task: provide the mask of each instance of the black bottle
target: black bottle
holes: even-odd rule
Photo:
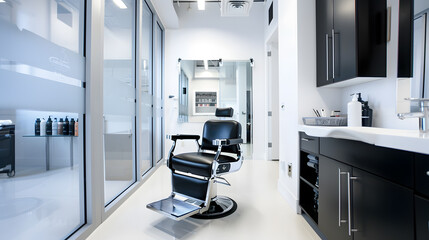
[[[69,133],[69,121],[67,117],[66,115],[66,117],[63,124],[63,131],[62,129],[63,135],[68,135]]]
[[[36,136],[40,136],[40,122],[41,122],[40,118],[37,118],[35,122],[35,134]]]
[[[46,135],[52,135],[52,120],[50,116],[49,116],[47,121],[46,124]]]
[[[361,93],[357,93],[358,95],[358,101],[361,102],[362,106],[362,126],[371,127],[372,125],[372,120],[373,110],[369,107],[368,102],[369,101],[363,101],[363,99],[361,97]]]
[[[362,109],[362,126],[372,127],[372,120],[373,110],[369,107],[368,102],[369,101],[365,101],[363,104]]]
[[[69,126],[69,134],[70,136],[74,136],[75,126],[75,122],[74,118],[71,118]]]

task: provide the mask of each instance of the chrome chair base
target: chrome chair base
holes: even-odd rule
[[[211,200],[209,208],[206,212],[202,213],[195,214],[191,216],[190,217],[198,219],[215,219],[225,217],[235,212],[237,208],[237,203],[233,200],[232,199],[225,196],[218,196]]]

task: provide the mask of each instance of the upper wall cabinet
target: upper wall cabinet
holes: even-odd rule
[[[317,85],[318,87],[354,78],[377,78],[386,77],[386,0],[316,0],[317,54]]]
[[[406,78],[413,77],[413,35],[414,13],[414,0],[399,0],[399,22],[398,45],[398,67],[397,78]]]

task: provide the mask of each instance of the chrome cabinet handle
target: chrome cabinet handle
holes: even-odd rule
[[[333,28],[332,31],[332,62],[333,60],[332,65],[333,74],[332,75],[334,80],[335,78],[335,32]]]
[[[326,45],[325,47],[326,57],[326,80],[329,81],[329,36],[327,33],[325,36]]]
[[[346,174],[346,172],[341,172],[341,170],[342,169],[338,168],[338,200],[338,225],[340,228],[341,224],[347,222],[347,220],[342,220],[341,217],[341,175]]]
[[[304,141],[308,142],[313,140],[314,139],[305,138],[301,138],[302,141]]]
[[[348,171],[347,174],[347,179],[348,197],[348,233],[350,237],[352,233],[352,232],[356,232],[358,231],[357,229],[353,229],[351,225],[351,180],[355,180],[358,178],[356,177],[350,177],[350,173]]]

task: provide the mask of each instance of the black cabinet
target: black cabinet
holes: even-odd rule
[[[418,196],[416,196],[415,199],[416,220],[416,240],[425,240],[429,239],[429,200]]]
[[[348,235],[348,204],[347,173],[352,173],[352,168],[349,166],[325,157],[321,156],[319,160],[320,163],[319,170],[320,185],[319,186],[320,191],[319,196],[319,228],[329,240],[341,239],[342,240],[350,240],[353,238]]]
[[[359,77],[366,77],[377,78],[386,76],[386,0],[316,0],[316,27],[317,57],[317,86],[323,86],[328,84]]]
[[[318,223],[319,187],[319,155],[318,157],[319,149],[319,138],[309,136],[304,133],[300,133],[300,180],[299,203],[301,210],[309,216],[312,221],[316,224]]]
[[[414,0],[399,0],[399,12],[398,45],[398,67],[397,78],[406,78],[413,77],[413,49],[414,9]]]
[[[355,240],[375,240],[384,239],[395,240],[414,239],[413,191],[412,190],[393,183],[359,169],[353,168],[353,177],[357,178],[352,182],[352,214],[354,220],[352,226],[356,230],[353,234]]]
[[[416,155],[415,164],[415,188],[418,193],[425,196],[429,198],[429,155],[418,154]]]
[[[320,155],[320,168],[319,221],[319,228],[326,235],[329,240],[344,240],[342,239],[367,240],[391,239],[393,240],[414,239],[413,208],[413,191],[409,189],[385,180],[372,174],[328,158]]]

